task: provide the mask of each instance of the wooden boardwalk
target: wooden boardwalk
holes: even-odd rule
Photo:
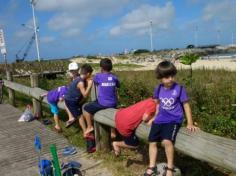
[[[78,153],[72,156],[68,157],[63,157],[61,152],[63,148],[70,145],[66,139],[61,135],[60,135],[41,124],[39,121],[25,122],[19,122],[17,121],[20,116],[22,112],[10,105],[0,104],[0,176],[35,176],[39,175],[37,166],[38,160],[38,156],[34,149],[34,137],[37,133],[41,137],[42,143],[42,153],[45,158],[51,159],[50,149],[49,148],[50,144],[56,144],[58,152],[58,156],[60,159],[60,163],[65,162],[71,160],[80,162],[82,165],[82,170],[85,170],[85,176],[110,176],[112,175],[106,168],[102,167],[102,161],[97,161],[87,158],[88,154],[84,151],[78,148],[77,149]]]

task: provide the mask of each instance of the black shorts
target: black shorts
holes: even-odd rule
[[[109,108],[110,107],[108,107],[101,105],[96,101],[88,103],[84,106],[84,110],[90,114],[94,115],[95,113],[101,110]]]
[[[149,142],[160,142],[165,139],[168,140],[173,141],[171,142],[175,143],[176,137],[179,130],[181,126],[181,124],[177,123],[171,123],[157,124],[153,123],[151,127],[151,130],[149,134],[149,139],[148,137]]]
[[[125,144],[130,146],[137,147],[139,144],[139,140],[137,136],[136,137],[135,133],[133,133],[129,136],[127,137],[120,134],[116,128],[116,133],[117,135],[115,141],[124,141]]]
[[[65,104],[69,110],[72,114],[74,118],[75,118],[79,117],[82,113],[81,109],[81,105],[79,101],[75,101],[67,100],[65,98]]]
[[[130,146],[137,147],[139,144],[139,140],[137,136],[133,133],[132,135],[128,137],[122,136],[123,139],[125,144]]]

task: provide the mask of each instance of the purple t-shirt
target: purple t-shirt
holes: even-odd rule
[[[93,79],[94,83],[98,88],[98,103],[104,106],[109,107],[114,107],[117,105],[117,101],[116,88],[120,86],[120,83],[117,77],[111,73],[97,73],[94,77]]]
[[[160,84],[160,89],[159,86],[157,86],[154,91],[154,99],[159,99],[160,103],[159,107],[159,111],[155,118],[154,123],[157,124],[174,122],[175,123],[182,123],[184,114],[184,111],[182,106],[183,102],[189,101],[188,100],[188,96],[185,89],[178,84],[176,83],[174,83],[171,88],[168,89],[163,86],[163,84]],[[159,87],[159,92],[158,90]]]
[[[57,104],[60,98],[63,98],[66,93],[68,89],[66,86],[63,86],[59,87],[55,89],[49,91],[47,95],[47,99],[49,103],[55,103]]]

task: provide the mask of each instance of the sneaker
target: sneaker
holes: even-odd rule
[[[63,155],[73,155],[77,153],[77,151],[75,147],[69,146],[70,147],[65,147],[62,151]]]

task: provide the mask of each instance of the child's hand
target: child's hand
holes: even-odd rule
[[[93,80],[91,79],[87,79],[88,88],[89,87],[91,87],[93,83]]]
[[[41,95],[39,96],[42,97],[42,98],[48,95],[46,94],[48,93],[44,93]]]
[[[188,124],[186,128],[191,132],[194,132],[199,130],[199,127],[196,126],[192,124]]]
[[[39,100],[42,101],[45,96],[47,96],[47,93],[45,93],[39,96]]]

